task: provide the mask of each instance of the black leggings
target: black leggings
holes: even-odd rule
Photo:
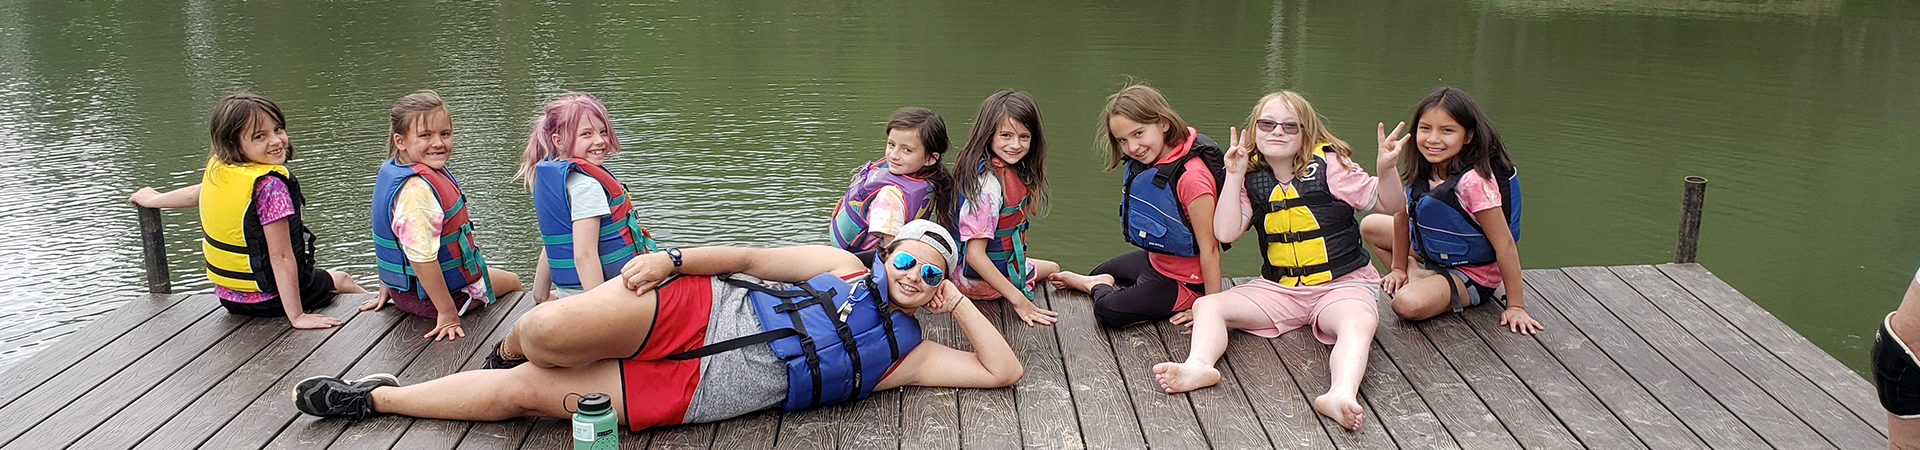
[[[1090,271],[1092,275],[1112,275],[1118,283],[1130,285],[1124,288],[1103,284],[1094,286],[1091,293],[1096,318],[1101,325],[1114,328],[1172,317],[1183,284],[1161,274],[1152,267],[1145,250],[1137,250],[1114,257]],[[1184,288],[1197,293],[1204,292],[1204,285],[1187,284]]]

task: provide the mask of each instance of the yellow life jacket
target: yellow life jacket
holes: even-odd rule
[[[1354,218],[1355,210],[1345,202],[1333,197],[1326,180],[1328,162],[1325,156],[1326,144],[1322,144],[1313,151],[1314,158],[1305,174],[1298,176],[1288,184],[1281,184],[1271,170],[1250,171],[1245,179],[1246,191],[1255,212],[1253,220],[1260,239],[1263,277],[1283,285],[1314,285],[1330,281],[1368,264],[1371,257],[1361,244],[1358,225]]]
[[[312,276],[313,258],[313,236],[304,226],[300,214],[304,201],[298,183],[283,166],[263,164],[229,164],[210,158],[202,178],[199,205],[200,223],[204,233],[202,249],[208,278],[215,284],[240,292],[276,292],[276,283],[254,197],[256,183],[263,177],[276,177],[286,184],[295,212],[286,218],[298,274],[303,284]]]

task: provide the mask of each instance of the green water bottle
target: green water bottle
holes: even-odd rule
[[[618,420],[610,404],[610,397],[601,393],[592,393],[579,396],[576,411],[572,416],[573,442],[573,450],[615,450],[619,448],[617,427]]]

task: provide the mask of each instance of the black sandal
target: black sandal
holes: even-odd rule
[[[528,361],[524,356],[510,358],[503,356],[503,341],[495,343],[492,349],[484,359],[482,369],[510,369]]]

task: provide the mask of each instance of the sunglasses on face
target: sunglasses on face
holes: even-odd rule
[[[1262,132],[1272,132],[1277,126],[1284,134],[1291,135],[1299,134],[1302,126],[1296,122],[1280,122],[1264,119],[1255,120],[1256,127]]]
[[[894,253],[891,259],[891,266],[897,270],[908,270],[918,264],[920,265],[919,274],[925,284],[931,287],[940,285],[944,278],[944,271],[929,264],[922,264],[912,255],[904,251]]]

